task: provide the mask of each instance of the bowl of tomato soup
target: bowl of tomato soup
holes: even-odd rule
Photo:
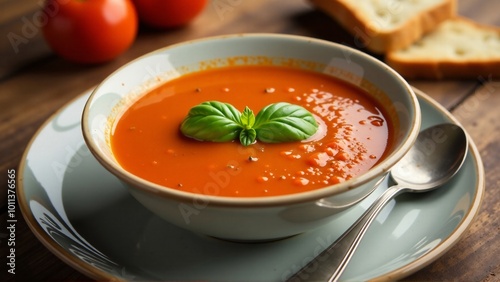
[[[333,220],[342,211],[354,205],[369,195],[392,167],[412,147],[420,128],[420,111],[415,94],[405,80],[382,62],[364,53],[339,44],[306,37],[274,34],[246,34],[207,38],[169,46],[145,55],[125,65],[106,78],[92,93],[85,107],[82,120],[83,134],[88,147],[103,167],[121,179],[132,195],[147,208],[170,223],[199,233],[224,239],[243,241],[273,240],[306,232]]]

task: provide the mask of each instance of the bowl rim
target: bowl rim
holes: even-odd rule
[[[421,122],[421,112],[417,97],[409,83],[398,73],[381,61],[362,51],[334,42],[305,36],[297,35],[266,33],[240,33],[226,35],[212,36],[175,43],[155,50],[138,57],[121,66],[110,74],[94,88],[85,104],[81,120],[81,126],[84,140],[90,151],[101,165],[117,177],[130,185],[132,189],[137,189],[144,192],[153,193],[157,196],[163,197],[186,203],[205,203],[211,206],[228,207],[261,207],[280,206],[310,202],[330,197],[345,192],[379,177],[386,175],[392,166],[398,162],[409,150],[413,145],[420,130]],[[368,171],[354,178],[341,183],[327,186],[309,191],[283,195],[259,197],[238,197],[206,195],[182,191],[157,184],[139,177],[125,170],[116,162],[111,161],[99,151],[98,146],[93,140],[89,120],[89,113],[92,102],[96,97],[101,87],[117,73],[138,61],[150,56],[187,45],[197,44],[205,42],[232,39],[245,38],[300,41],[305,43],[322,45],[340,49],[363,58],[384,69],[401,82],[409,97],[413,112],[409,133],[400,146],[399,150],[392,153]]]

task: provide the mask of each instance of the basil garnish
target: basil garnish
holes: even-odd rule
[[[181,132],[186,136],[202,141],[225,142],[233,140],[238,137],[241,129],[241,113],[232,105],[215,101],[211,101],[209,102],[204,102],[190,109],[188,115],[181,124]]]
[[[272,104],[262,109],[258,114],[256,118],[254,127],[257,133],[257,137],[260,141],[268,143],[278,143],[283,142],[298,141],[306,139],[314,134],[318,130],[318,125],[311,113],[302,107],[297,105],[282,102],[280,103]]]
[[[310,112],[300,106],[288,103],[282,102],[269,105],[264,108],[256,115],[247,106],[241,114],[233,105],[216,101],[209,102],[204,102],[190,109],[187,116],[182,123],[180,129],[185,136],[204,141],[221,142],[225,142],[237,139],[245,146],[253,144],[257,138],[261,142],[272,143],[277,143],[303,140],[313,135],[318,129],[318,125]]]

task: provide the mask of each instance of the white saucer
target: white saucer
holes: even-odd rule
[[[195,280],[218,281],[280,281],[286,279],[337,238],[387,186],[387,182],[383,183],[374,194],[327,225],[315,231],[279,241],[257,244],[244,244],[227,242],[188,232],[170,225],[152,214],[135,201],[117,179],[100,166],[90,153],[83,140],[80,127],[80,118],[84,104],[91,92],[87,92],[70,103],[49,119],[34,136],[26,151],[20,166],[18,195],[20,208],[30,228],[42,243],[62,260],[92,278],[100,280]],[[400,196],[387,206],[371,227],[341,279],[358,281],[371,279],[394,280],[407,276],[434,261],[453,246],[469,226],[478,211],[484,191],[484,170],[477,148],[471,140],[468,156],[463,167],[456,177],[444,187],[433,192]],[[422,129],[442,122],[456,122],[449,112],[423,93],[417,91],[422,110]]]

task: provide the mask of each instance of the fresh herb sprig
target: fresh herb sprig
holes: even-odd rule
[[[246,107],[242,114],[231,104],[215,101],[208,101],[192,107],[181,124],[180,129],[183,134],[188,137],[203,141],[220,142],[226,142],[239,139],[240,143],[246,146],[253,144],[257,140],[267,143],[276,143],[298,141],[306,139],[313,135],[318,130],[318,124],[310,112],[298,105],[282,102],[271,104],[262,109],[256,116],[250,108]]]

